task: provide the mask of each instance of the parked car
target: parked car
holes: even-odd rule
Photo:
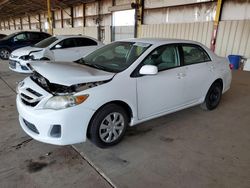
[[[31,60],[39,60],[62,61],[74,61],[79,59],[83,57],[92,52],[104,44],[93,38],[85,36],[79,36],[73,35],[71,36],[63,35],[61,36],[56,36],[50,37],[34,45],[18,49],[12,52],[10,58],[9,64],[9,68],[14,71],[22,73],[30,73],[32,72],[26,64]]]
[[[2,34],[0,34],[0,39],[1,39],[7,36],[8,35]]]
[[[38,141],[59,145],[65,145],[83,142],[88,138],[99,147],[107,147],[118,143],[124,135],[127,127],[199,104],[205,109],[212,110],[216,108],[220,101],[222,94],[230,88],[231,80],[231,73],[228,60],[216,55],[206,47],[199,43],[185,40],[143,39],[130,39],[112,43],[103,47],[74,63],[65,63],[33,62],[29,65],[34,69],[34,74],[20,82],[17,88],[17,107],[21,126],[26,133]]]
[[[23,32],[19,32],[11,34],[5,37],[0,40],[0,58],[6,60],[8,59],[10,54],[12,51],[22,47],[29,46],[37,43],[46,38],[50,37],[51,35],[47,33],[41,32],[21,31]]]

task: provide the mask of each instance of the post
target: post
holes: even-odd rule
[[[134,6],[135,10],[135,37],[140,37],[141,35],[141,27],[143,23],[143,19],[144,5],[144,0],[136,0],[135,7]]]
[[[86,25],[85,12],[85,3],[83,3],[83,27],[87,26]]]
[[[61,28],[64,28],[64,22],[63,15],[63,11],[64,10],[60,9],[61,17]]]
[[[16,30],[16,25],[15,18],[13,18],[14,30]]]
[[[20,29],[23,30],[23,28],[22,17],[20,17]]]
[[[51,1],[49,0],[47,0],[47,4],[48,16],[48,22],[49,28],[48,33],[53,34],[52,27],[51,12]]]
[[[28,15],[28,20],[29,30],[31,30],[31,24],[30,15]]]
[[[8,21],[8,29],[11,30],[9,18]]]
[[[41,16],[39,12],[38,16],[39,26],[40,33],[42,31],[41,20]]]
[[[213,32],[212,36],[210,49],[214,52],[215,50],[216,45],[216,41],[218,30],[219,23],[220,19],[223,6],[223,0],[218,0],[217,3],[216,12],[213,28]]]
[[[72,29],[74,26],[74,10],[72,5],[70,8],[71,24]]]

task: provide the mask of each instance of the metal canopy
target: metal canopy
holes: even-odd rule
[[[0,18],[1,20],[10,18],[14,18],[26,15],[31,15],[42,12],[47,11],[47,0],[0,0]],[[83,3],[92,2],[96,1],[94,0],[52,0],[51,5],[52,9],[63,8],[69,7],[75,5]]]

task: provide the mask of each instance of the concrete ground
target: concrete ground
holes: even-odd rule
[[[23,132],[19,126],[15,104],[15,82],[23,78],[23,75],[10,72],[7,67],[7,62],[1,61],[0,66],[0,167],[0,187],[46,187],[50,186],[57,187],[128,187],[159,187],[194,188],[198,187],[229,188],[247,188],[250,184],[250,77],[250,72],[237,71],[233,73],[233,82],[230,91],[223,95],[221,103],[217,109],[209,112],[201,110],[198,106],[168,115],[139,125],[129,129],[123,141],[116,146],[108,149],[99,149],[89,142],[63,147],[53,146],[34,141]]]

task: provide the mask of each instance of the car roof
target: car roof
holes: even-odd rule
[[[153,44],[158,45],[174,43],[183,43],[196,44],[204,46],[200,43],[195,41],[179,39],[175,39],[159,38],[130,38],[132,39],[120,40],[118,41],[135,42],[139,42]]]
[[[95,40],[98,40],[96,39],[88,36],[82,35],[56,35],[53,37],[57,37],[59,39],[74,38],[87,38]]]

